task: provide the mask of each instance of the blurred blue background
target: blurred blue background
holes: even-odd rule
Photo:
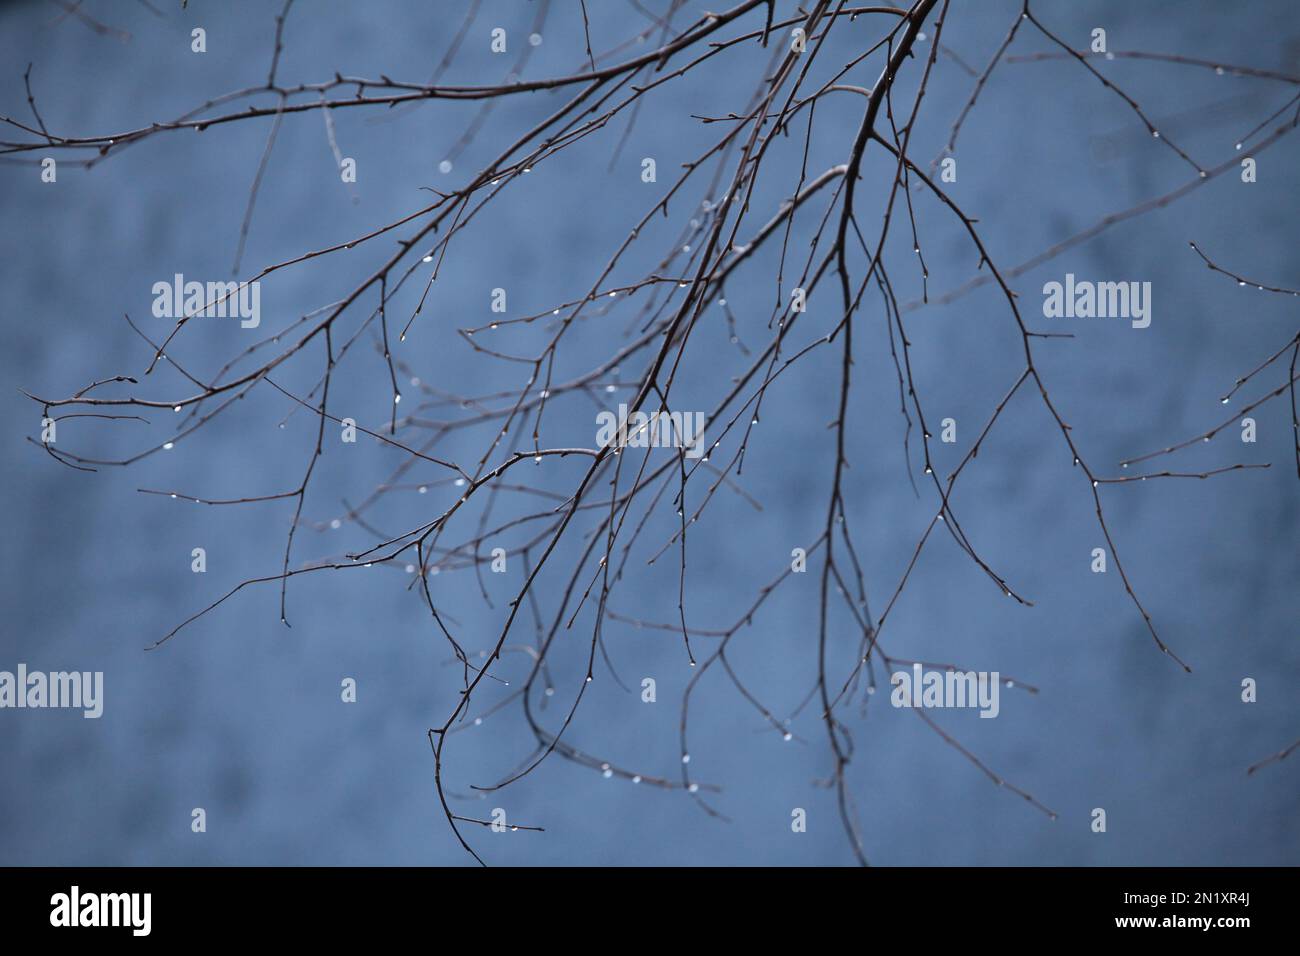
[[[278,622],[278,586],[249,588],[154,652],[143,648],[246,577],[278,573],[292,506],[284,501],[213,509],[136,491],[153,487],[209,497],[260,496],[297,487],[316,435],[312,417],[266,387],[167,453],[89,475],[62,467],[34,447],[40,409],[17,389],[57,398],[114,373],[141,374],[151,354],[121,316],[160,336],[169,324],[149,314],[156,280],[228,277],[267,120],[155,136],[83,171],[62,160],[53,186],[30,164],[0,168],[5,496],[0,669],[103,670],[106,712],[97,722],[72,711],[0,711],[0,864],[469,864],[437,806],[427,732],[453,708],[459,672],[401,566],[299,576],[289,584],[290,630]],[[1246,776],[1246,767],[1300,737],[1300,504],[1285,397],[1259,409],[1257,445],[1225,435],[1167,462],[1191,470],[1272,461],[1272,469],[1103,489],[1107,520],[1134,585],[1164,638],[1194,669],[1188,675],[1157,651],[1115,572],[1089,573],[1090,550],[1102,544],[1085,481],[1036,395],[1022,391],[960,483],[953,504],[976,548],[1034,607],[1009,602],[945,536],[930,541],[881,638],[890,654],[1012,674],[1041,692],[1003,691],[999,720],[942,712],[935,718],[982,761],[1060,814],[1054,822],[990,781],[914,716],[875,699],[843,710],[857,747],[848,772],[870,860],[880,864],[1293,865],[1300,861],[1300,756]],[[1065,276],[1153,283],[1152,327],[1083,319],[1038,346],[1042,375],[1094,470],[1118,475],[1118,461],[1200,433],[1231,413],[1217,399],[1296,331],[1296,300],[1245,289],[1200,264],[1189,239],[1226,267],[1275,285],[1300,285],[1299,142],[1293,134],[1259,155],[1257,184],[1229,172],[1173,204],[1111,229],[1014,281],[1030,326],[1042,329],[1041,284]],[[449,740],[446,772],[456,812],[546,827],[546,833],[466,831],[487,862],[499,864],[851,864],[835,805],[824,728],[806,707],[784,743],[715,666],[693,696],[689,734],[693,778],[720,786],[714,819],[684,794],[639,786],[554,757],[517,784],[479,800],[463,796],[511,771],[533,741],[512,704]],[[477,396],[521,387],[524,368],[476,355],[452,329],[490,323],[489,290],[507,288],[512,318],[583,296],[634,223],[723,128],[690,118],[744,109],[772,54],[748,43],[647,98],[621,152],[627,114],[513,182],[452,246],[412,336],[393,352],[433,388]],[[1077,62],[1002,64],[961,132],[954,197],[979,225],[998,264],[1014,265],[1102,218],[1181,185],[1195,175]],[[110,33],[35,0],[0,5],[0,112],[27,122],[26,63],[45,124],[57,135],[101,134],[172,118],[221,93],[265,82],[278,3],[84,3]],[[339,150],[358,162],[355,191],[341,183],[319,111],[286,117],[268,164],[240,274],[387,224],[430,200],[419,188],[458,186],[564,99],[540,93],[500,100],[448,174],[438,170],[479,110],[457,102],[334,113]],[[729,627],[825,523],[840,356],[838,345],[813,351],[770,389],[739,482],[762,510],[723,489],[688,536],[687,616],[696,628]],[[904,466],[897,384],[878,295],[858,314],[846,508],[878,615],[938,505],[931,489],[914,496]],[[1100,25],[1112,49],[1157,51],[1300,74],[1300,35],[1290,2],[1039,2],[1039,18],[1078,49]],[[679,697],[691,675],[678,634],[609,622],[605,647],[629,694],[601,661],[566,741],[645,775],[679,776]],[[291,11],[279,73],[285,84],[351,73],[427,81],[463,22],[465,2],[312,2]],[[927,420],[958,419],[959,444],[933,446],[941,475],[954,466],[1021,368],[1019,337],[998,293],[989,288],[905,315]],[[1233,144],[1295,94],[1288,83],[1123,59],[1102,64],[1167,135],[1209,167],[1233,158]],[[792,713],[816,680],[818,555],[735,638],[728,656],[746,685],[781,719]],[[370,545],[375,538],[343,516],[403,459],[366,441],[328,447],[307,496],[294,564]],[[269,276],[262,285],[262,334],[343,296],[395,248],[388,237]],[[500,83],[532,31],[537,4],[486,0],[442,83]],[[665,501],[649,525],[612,604],[620,614],[665,623],[676,619],[676,551],[646,567],[676,523]],[[707,410],[746,364],[715,305],[680,372],[673,407]],[[485,577],[496,609],[485,607],[470,571],[431,577],[431,589],[468,648],[491,647],[521,569]],[[913,195],[932,297],[974,276],[978,258],[950,214],[920,190]],[[389,418],[388,372],[365,334],[333,377],[330,409],[376,429]],[[939,57],[911,143],[923,166],[938,153],[974,79],[947,55]],[[173,421],[155,414],[152,423],[64,422],[59,446],[95,457],[125,457],[169,437]],[[943,41],[980,70],[1009,28],[1020,0],[954,5]],[[595,366],[636,326],[636,298],[579,322],[566,341],[559,381]],[[740,273],[726,292],[743,344],[762,348],[775,294],[775,246]],[[523,77],[574,73],[586,62],[579,4],[556,0]],[[455,493],[429,465],[402,479],[431,489],[394,491],[370,517],[390,533],[430,520]],[[819,104],[808,158],[810,174],[845,160],[863,101],[843,94]],[[806,114],[766,161],[744,238],[798,182]],[[701,172],[609,284],[650,272],[708,190]],[[590,604],[556,649],[550,727],[581,684],[591,635]],[[254,340],[217,321],[189,330],[173,353],[206,376]],[[591,444],[595,403],[572,394],[548,411],[544,445]],[[593,48],[606,51],[651,23],[629,3],[589,1]],[[886,265],[903,301],[921,295],[906,219],[896,221]],[[862,231],[873,238],[892,167],[870,150],[860,190]],[[819,64],[840,65],[880,36],[881,18],[837,26]],[[553,611],[587,522],[571,534],[538,586],[546,613]],[[811,296],[800,346],[833,326],[839,295],[829,282]],[[571,488],[583,464],[550,460],[512,474],[555,491]],[[857,638],[847,617],[832,616],[835,674],[850,668]],[[317,345],[282,376],[301,395],[319,375]],[[165,368],[137,393],[171,400],[193,389]],[[484,448],[484,433],[451,437],[437,452],[470,463]],[[529,354],[547,332],[538,325],[491,343]],[[403,325],[427,276],[422,270],[390,309]],[[791,239],[791,261],[802,263],[820,202]],[[1011,54],[1053,49],[1026,27]],[[471,714],[483,715],[506,691],[485,684]],[[869,87],[880,69],[875,57],[844,79]],[[349,334],[373,307],[373,291],[342,322]],[[499,673],[518,682],[526,655],[506,654]],[[1284,364],[1247,391],[1256,397],[1284,382]],[[655,705],[634,692],[645,675],[659,682]],[[507,57],[488,50],[495,26],[507,29]],[[191,548],[207,549],[208,573],[190,573]],[[659,184],[640,183],[645,156],[657,158]],[[340,703],[342,678],[358,680],[357,703]],[[1090,832],[1092,808],[1107,809],[1108,833]],[[694,21],[709,5],[688,2],[673,22]],[[1258,703],[1240,702],[1242,678],[1258,681]],[[207,30],[207,53],[189,51],[194,26]],[[807,833],[790,832],[794,807],[808,810]],[[193,807],[207,810],[207,833],[190,832]],[[761,9],[725,34],[761,26]],[[531,616],[511,643],[532,641]],[[919,57],[900,88],[914,91]]]

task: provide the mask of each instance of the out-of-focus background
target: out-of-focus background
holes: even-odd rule
[[[143,487],[216,498],[272,494],[298,486],[316,433],[312,417],[267,389],[164,454],[89,475],[60,466],[34,446],[41,409],[18,391],[62,397],[101,377],[142,373],[151,354],[121,316],[160,337],[169,323],[150,314],[154,281],[228,277],[268,121],[157,135],[86,170],[62,161],[53,185],[32,164],[0,166],[4,547],[0,551],[0,669],[104,671],[106,706],[99,721],[72,711],[0,710],[0,862],[12,864],[466,864],[436,801],[427,732],[452,708],[459,674],[402,566],[295,577],[284,628],[274,584],[247,589],[155,651],[144,647],[245,578],[279,572],[291,503],[213,508],[136,492]],[[945,535],[929,543],[881,638],[890,654],[1015,675],[1041,692],[1003,691],[999,719],[939,712],[937,722],[988,766],[1059,814],[1054,822],[990,780],[914,716],[876,697],[844,711],[857,748],[848,774],[871,861],[884,864],[1295,864],[1300,861],[1300,756],[1246,775],[1246,768],[1300,736],[1300,494],[1285,396],[1257,410],[1258,443],[1239,443],[1235,428],[1166,462],[1184,471],[1271,461],[1271,469],[1104,488],[1107,523],[1142,603],[1191,675],[1156,650],[1116,571],[1089,573],[1100,535],[1087,486],[1036,394],[1021,392],[963,479],[953,503],[982,556],[1035,604],[1009,602]],[[1042,375],[1091,465],[1109,476],[1121,460],[1197,434],[1286,380],[1283,362],[1224,408],[1218,398],[1296,332],[1297,299],[1262,293],[1207,270],[1187,245],[1194,240],[1222,265],[1269,284],[1300,286],[1300,141],[1292,134],[1257,156],[1258,183],[1228,171],[1172,204],[1116,226],[1013,281],[1030,326],[1077,336],[1038,343]],[[689,725],[692,779],[720,785],[712,818],[682,791],[664,792],[554,758],[511,788],[472,799],[531,752],[516,706],[488,712],[506,689],[485,685],[473,725],[449,741],[446,770],[456,812],[546,827],[546,833],[468,831],[487,861],[500,864],[849,864],[853,859],[835,808],[825,731],[810,704],[782,740],[715,667],[694,692]],[[647,97],[622,149],[627,115],[513,183],[454,245],[399,357],[428,385],[462,395],[520,388],[522,368],[474,354],[453,329],[490,323],[490,289],[507,287],[512,317],[583,296],[616,246],[681,168],[722,133],[692,117],[744,109],[772,54],[750,42]],[[1076,61],[1001,64],[960,133],[953,196],[978,223],[996,261],[1010,267],[1116,212],[1179,187],[1196,174]],[[102,134],[172,118],[222,93],[265,82],[279,3],[26,2],[0,4],[0,113],[28,122],[25,65],[45,124],[56,135]],[[475,103],[334,112],[338,148],[358,164],[355,188],[342,184],[318,110],[286,117],[267,165],[240,273],[354,237],[429,202],[421,187],[458,186],[563,98],[540,93],[499,100],[464,150],[455,145],[480,112]],[[696,628],[728,627],[826,521],[839,347],[814,351],[770,389],[739,482],[763,510],[724,490],[688,535],[687,615]],[[938,502],[906,478],[897,385],[879,296],[871,295],[858,318],[847,507],[876,615],[884,608]],[[1101,26],[1111,49],[1169,53],[1300,76],[1300,34],[1290,2],[1037,2],[1036,15],[1077,49]],[[565,740],[637,773],[680,777],[679,697],[691,675],[678,634],[612,622],[604,639],[624,692],[602,661]],[[463,24],[468,3],[310,1],[292,8],[278,74],[285,84],[373,74],[426,82]],[[1020,369],[1019,335],[995,289],[905,314],[928,419],[957,418],[959,443],[934,446],[941,475],[954,466]],[[1296,83],[1120,57],[1095,64],[1136,98],[1160,131],[1208,168],[1250,153],[1233,146],[1296,94]],[[556,0],[539,28],[537,3],[485,0],[441,83],[501,83],[536,28],[525,79],[577,72],[587,60],[579,4]],[[781,719],[794,714],[816,679],[817,555],[735,638],[729,657],[745,684]],[[365,443],[327,448],[307,499],[294,564],[374,543],[365,529],[339,518],[402,461],[398,453]],[[277,273],[262,284],[262,334],[345,295],[394,248],[389,238]],[[1041,318],[1041,284],[1065,276],[1152,283],[1153,324]],[[665,623],[676,619],[676,553],[645,566],[675,526],[662,507],[613,602],[620,615]],[[431,578],[433,593],[468,648],[490,647],[521,571],[485,576],[495,608],[487,608],[469,571]],[[708,409],[745,362],[717,306],[683,368],[676,407]],[[932,298],[974,276],[978,257],[948,211],[913,192]],[[331,408],[374,428],[389,419],[388,373],[364,335],[331,384]],[[941,39],[962,62],[982,70],[1020,10],[1019,0],[954,5]],[[975,79],[947,52],[939,57],[911,143],[918,162],[936,156]],[[165,439],[172,421],[64,423],[59,446],[94,457],[126,456]],[[762,347],[775,293],[775,247],[727,288],[742,345]],[[430,520],[455,494],[433,468],[418,468],[374,517],[390,533]],[[846,158],[863,101],[846,93],[819,104],[808,163],[813,174]],[[569,338],[565,374],[590,368],[617,348],[635,313],[616,309],[584,320]],[[806,115],[766,162],[748,235],[798,182]],[[605,52],[647,26],[668,3],[587,2],[593,49]],[[580,686],[591,636],[589,607],[556,649],[550,727]],[[208,375],[253,339],[217,321],[191,330],[172,352]],[[595,405],[575,395],[549,413],[546,444],[592,444]],[[882,18],[839,24],[819,57],[841,65],[880,36]],[[920,279],[905,218],[885,260],[902,300],[920,298]],[[861,228],[873,237],[892,168],[874,153],[863,170]],[[832,325],[839,294],[829,284],[810,297],[805,343]],[[673,206],[657,256],[709,191],[696,183]],[[570,489],[581,464],[547,461],[532,473],[551,490]],[[540,588],[550,614],[577,551],[569,546]],[[842,674],[857,642],[849,619],[835,616],[832,646]],[[164,368],[150,395],[187,396],[193,389]],[[482,434],[446,443],[448,456],[475,461]],[[319,372],[315,357],[284,373],[303,392]],[[392,310],[404,324],[426,279],[422,272]],[[1010,55],[1055,49],[1026,26]],[[843,82],[871,86],[879,57],[848,73]],[[526,354],[542,329],[494,342]],[[642,369],[641,357],[621,371],[610,407]],[[507,654],[501,676],[522,679],[528,658]],[[659,183],[640,182],[641,158],[657,158]],[[692,22],[709,5],[687,2],[673,23]],[[489,51],[494,27],[507,30],[507,55]],[[658,703],[641,702],[643,676],[657,679]],[[191,573],[192,548],[206,548],[208,572]],[[358,681],[357,703],[339,701],[344,677]],[[192,28],[206,29],[207,53],[190,52]],[[191,833],[192,808],[207,810],[207,833]],[[791,832],[791,809],[807,810],[807,833]],[[761,27],[762,7],[725,34]],[[1245,677],[1258,681],[1258,702],[1240,701]],[[1090,831],[1095,807],[1107,810],[1107,833]],[[928,40],[900,89],[912,92]],[[789,246],[802,265],[810,225]]]

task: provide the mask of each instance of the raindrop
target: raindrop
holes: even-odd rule
[[[451,161],[445,159],[440,162],[438,167],[440,172],[444,174],[450,173],[452,169],[452,165]]]
[[[175,445],[171,442],[167,442],[162,445],[164,450],[171,450]]]

